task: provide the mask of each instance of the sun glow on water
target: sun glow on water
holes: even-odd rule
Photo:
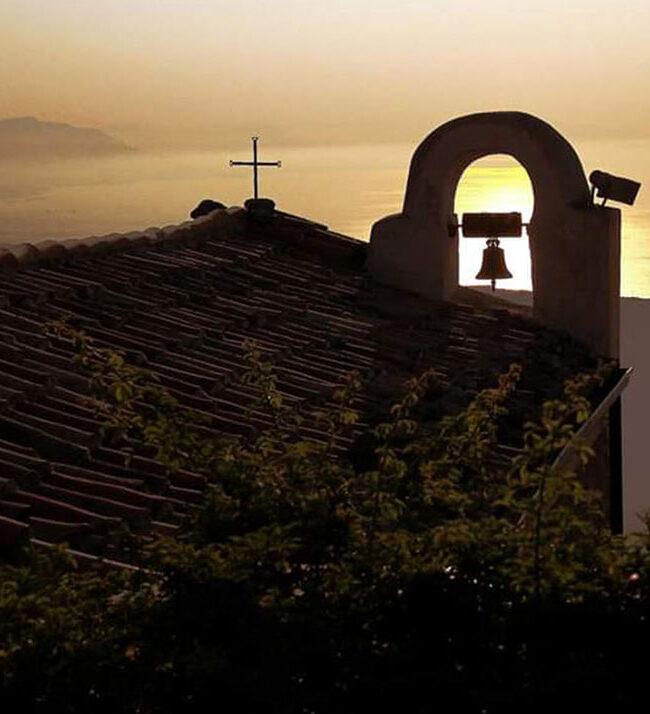
[[[251,173],[229,168],[228,159],[246,157],[251,145],[245,142],[229,151],[148,153],[144,151],[107,158],[13,164],[0,161],[0,243],[36,242],[48,238],[60,239],[126,231],[181,222],[202,198],[210,197],[230,205],[241,205],[251,194]],[[279,208],[328,224],[332,230],[368,241],[374,222],[402,210],[412,145],[401,144],[328,147],[288,147],[263,144],[263,159],[282,159],[283,167],[262,172],[261,191],[275,200]],[[509,157],[491,156],[472,164],[463,174],[456,193],[455,210],[459,217],[466,211],[521,211],[525,223],[531,216],[534,200],[529,178],[522,166]],[[622,295],[650,298],[650,193],[643,188],[634,207],[622,206]],[[628,147],[619,143],[610,146],[583,144],[580,148],[586,171],[599,166],[643,181],[650,163],[650,142],[638,142]],[[514,278],[497,282],[498,289],[531,289],[528,237],[519,238],[502,240],[507,264]],[[481,264],[484,240],[460,238],[460,284],[479,284],[474,278]]]

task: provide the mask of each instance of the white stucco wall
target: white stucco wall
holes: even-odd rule
[[[621,365],[625,367],[630,366],[634,368],[634,374],[630,383],[624,394],[622,415],[623,427],[623,497],[625,530],[628,532],[640,529],[641,523],[637,515],[650,509],[650,300],[635,298],[621,298]]]

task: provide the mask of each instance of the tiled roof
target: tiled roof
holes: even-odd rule
[[[71,241],[4,247],[0,252],[0,550],[25,537],[40,543],[66,542],[77,551],[107,559],[124,560],[123,546],[131,532],[173,535],[192,511],[200,506],[206,484],[203,477],[182,471],[168,477],[163,466],[144,456],[134,456],[127,466],[120,449],[101,442],[96,414],[83,404],[89,388],[87,376],[71,363],[72,344],[43,334],[42,323],[65,316],[93,337],[97,345],[121,349],[152,370],[179,401],[211,415],[207,433],[250,436],[272,424],[266,412],[250,408],[256,393],[238,381],[245,369],[243,341],[252,337],[274,364],[279,388],[287,402],[304,408],[329,403],[334,386],[351,370],[359,370],[366,382],[357,404],[362,421],[336,445],[343,454],[362,432],[381,418],[407,378],[434,366],[439,379],[423,405],[431,419],[460,408],[478,388],[491,385],[513,360],[524,363],[524,377],[511,405],[512,434],[504,433],[504,442],[515,440],[517,427],[540,400],[559,390],[563,381],[591,361],[586,349],[534,324],[530,319],[471,291],[460,291],[458,301],[438,305],[373,283],[363,270],[367,244],[326,231],[325,226],[282,213],[266,224],[253,220],[241,209],[227,209],[178,226]],[[315,420],[307,418],[302,427],[305,438],[324,439]]]

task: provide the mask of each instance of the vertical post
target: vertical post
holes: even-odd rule
[[[620,535],[623,531],[623,475],[622,452],[622,413],[621,398],[619,397],[611,406],[609,412],[609,445],[610,467],[610,525],[612,533]]]
[[[257,149],[257,145],[258,137],[252,137],[253,145],[253,159],[254,181],[254,198],[257,199],[258,197],[258,172]]]

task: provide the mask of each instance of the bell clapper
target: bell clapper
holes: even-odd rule
[[[496,238],[492,240],[488,239],[487,241],[487,245],[489,246],[493,246],[497,247],[500,245],[500,241]],[[495,293],[496,287],[496,279],[492,277],[491,282],[491,291]]]

